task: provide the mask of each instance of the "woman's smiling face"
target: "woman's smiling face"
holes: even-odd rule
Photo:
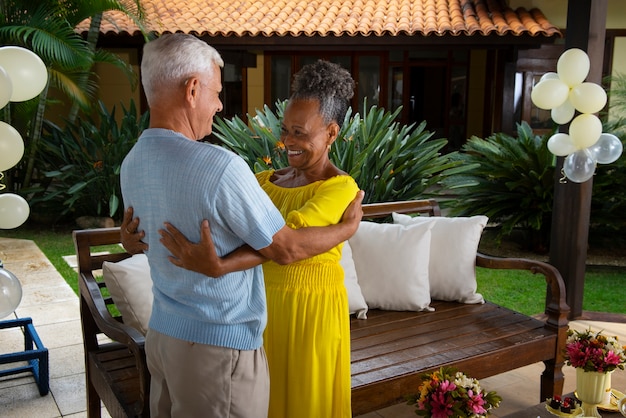
[[[285,109],[283,121],[281,125],[281,139],[285,146],[290,166],[302,170],[325,166],[329,161],[328,152],[330,144],[335,140],[338,130],[333,128],[338,127],[336,123],[325,124],[319,110],[319,104],[317,100],[302,100],[296,99],[290,101]]]

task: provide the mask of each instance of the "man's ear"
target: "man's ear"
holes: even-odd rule
[[[198,96],[199,90],[201,86],[199,79],[195,77],[190,77],[185,84],[185,97],[186,101],[190,103],[191,105],[195,107],[195,102]]]

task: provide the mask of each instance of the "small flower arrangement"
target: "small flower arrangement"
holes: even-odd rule
[[[481,388],[478,381],[452,368],[444,367],[432,373],[428,373],[421,376],[422,381],[419,388],[419,394],[407,396],[407,405],[416,405],[416,414],[422,416],[430,418],[476,418],[485,417],[490,414],[492,409],[499,406],[501,399],[494,391],[487,392]]]
[[[618,343],[618,337],[604,336],[601,332],[593,333],[591,329],[581,332],[570,329],[568,333],[565,356],[566,364],[577,368],[581,368],[587,372],[596,372],[603,373],[610,372],[618,368],[623,370],[626,362],[626,348]]]

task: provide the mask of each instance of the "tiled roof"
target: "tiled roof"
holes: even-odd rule
[[[147,29],[156,33],[173,32],[182,32],[213,36],[265,36],[343,36],[428,35],[446,36],[496,35],[561,36],[558,28],[551,24],[540,10],[519,8],[515,10],[507,7],[504,0],[142,0],[147,15]],[[114,11],[105,14],[101,27],[101,33],[135,35],[139,33],[138,28],[131,20]],[[80,32],[88,31],[89,21],[84,21],[76,28]]]

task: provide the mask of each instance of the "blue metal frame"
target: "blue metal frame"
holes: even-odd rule
[[[20,319],[0,321],[0,329],[19,327],[23,327],[24,335],[24,351],[0,355],[0,364],[5,364],[28,361],[28,365],[21,366],[5,370],[0,370],[0,377],[26,372],[32,372],[39,389],[40,396],[48,395],[49,389],[49,362],[48,349],[44,347],[35,329],[31,318],[18,318]]]

